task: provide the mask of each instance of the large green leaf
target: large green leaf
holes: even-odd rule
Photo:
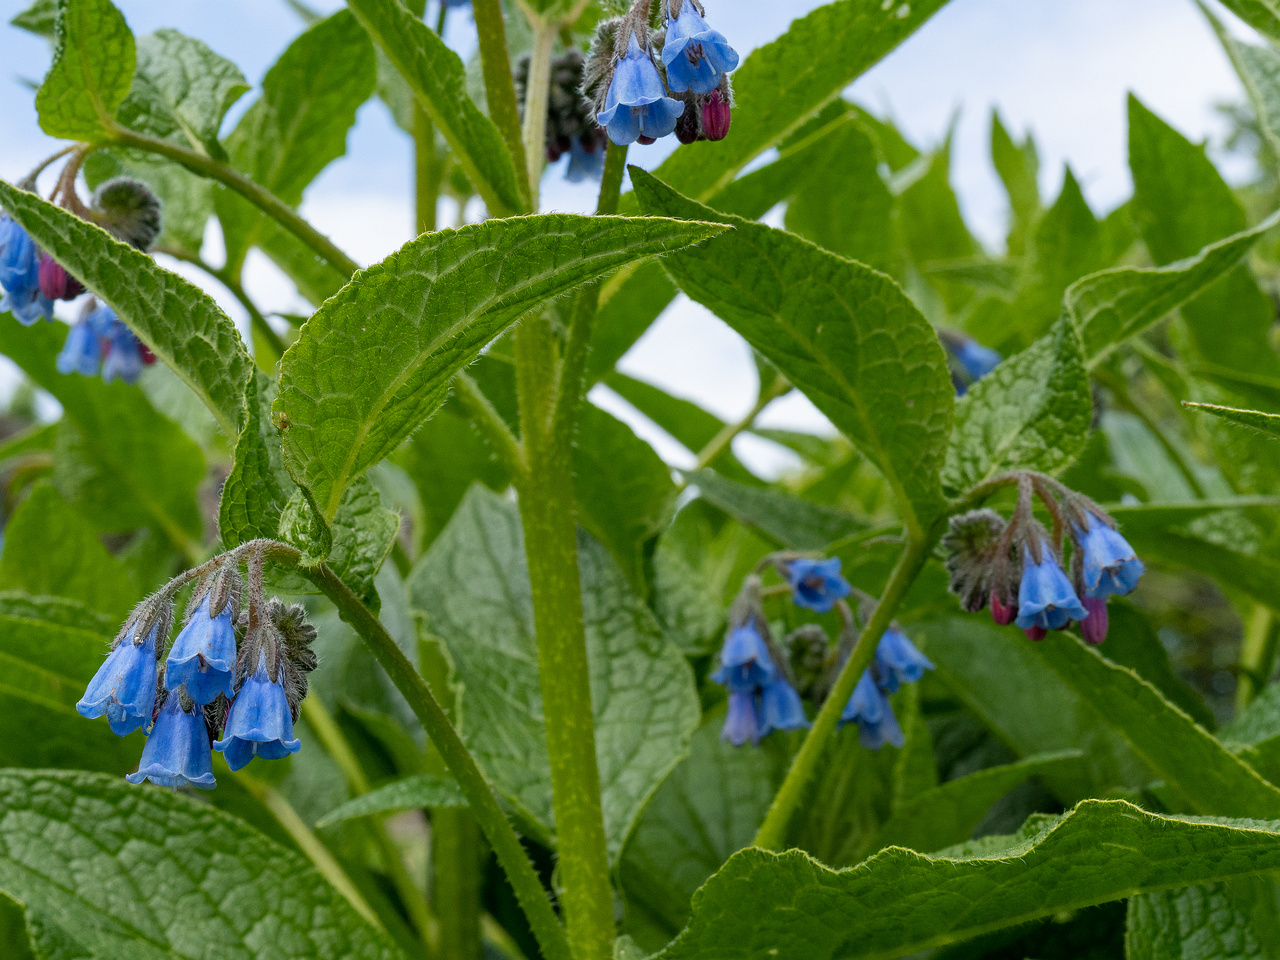
[[[580,523],[608,549],[638,594],[647,595],[646,556],[652,541],[670,520],[677,491],[669,469],[648,443],[636,436],[628,426],[595,406],[584,405],[580,412],[574,451],[574,483]]]
[[[123,739],[114,735],[105,722],[89,723],[75,711],[75,704],[101,663],[116,623],[69,599],[16,592],[0,593],[0,766],[31,767],[71,767],[117,773],[136,765],[139,746],[138,738]]]
[[[1261,132],[1273,152],[1280,148],[1280,53],[1271,45],[1260,46],[1242,42],[1233,36],[1204,4],[1200,2],[1200,7],[1210,21],[1220,41],[1232,62],[1253,106]]]
[[[527,192],[518,183],[524,172],[516,170],[497,127],[480,111],[467,93],[466,69],[461,59],[419,18],[395,0],[354,0],[348,5],[402,75],[449,144],[462,170],[476,187],[494,217],[521,212],[528,207]]]
[[[633,184],[646,212],[731,223],[735,229],[700,248],[668,257],[662,264],[686,293],[715,312],[767,358],[867,455],[885,476],[910,527],[925,527],[941,512],[943,500],[939,477],[955,397],[940,345],[927,321],[890,278],[862,265],[837,257],[783,231],[721,214],[684,197],[650,175],[632,167]]]
[[[376,81],[376,64],[371,42],[349,11],[342,10],[305,31],[289,46],[264,77],[262,93],[237,124],[227,140],[227,149],[234,166],[291,206],[300,203],[304,188],[332,161],[346,153],[346,136],[355,121],[356,110],[372,95]],[[265,217],[246,200],[226,189],[216,194],[217,211],[223,227],[228,264],[238,267],[264,227]]]
[[[1125,960],[1275,960],[1280,943],[1280,912],[1274,883],[1268,877],[1240,877],[1228,881],[1140,895],[1129,899],[1125,940]]]
[[[1182,406],[1218,417],[1224,420],[1245,426],[1271,436],[1280,437],[1280,415],[1251,410],[1234,408],[1211,404],[1191,402],[1184,402]]]
[[[252,364],[234,325],[206,293],[177,275],[160,267],[149,257],[93,225],[52,204],[0,181],[0,205],[30,234],[37,244],[110,306],[160,360],[166,363],[207,405],[228,437],[237,436],[244,422],[244,395]]]
[[[8,522],[0,562],[0,589],[20,589],[32,594],[60,596],[75,600],[117,622],[122,621],[139,594],[121,564],[107,552],[86,520],[76,513],[53,488],[39,484],[19,506]]]
[[[700,470],[688,474],[689,484],[697,487],[700,496],[743,523],[756,529],[785,548],[808,551],[819,551],[838,541],[846,540],[865,531],[869,526],[863,519],[838,508],[811,502],[777,489],[745,486],[726,479],[711,470]]]
[[[840,0],[820,7],[792,23],[786,34],[748,55],[733,77],[736,105],[730,135],[722,142],[697,144],[677,150],[657,171],[659,178],[690,197],[705,201],[728,184],[752,159],[800,128],[808,118],[925,23],[947,0],[921,0],[911,3],[887,4],[879,0]]]
[[[237,65],[213,52],[202,42],[171,29],[162,29],[137,41],[137,66],[131,92],[119,109],[119,119],[124,125],[162,139],[170,139],[196,151],[215,152],[222,150],[217,144],[218,133],[227,110],[249,87]]]
[[[1280,4],[1273,0],[1222,0],[1223,5],[1261,33],[1270,38],[1273,42],[1280,43]]]
[[[421,236],[359,275],[309,320],[282,360],[279,396],[274,405],[274,419],[284,436],[285,463],[297,482],[308,491],[324,519],[331,522],[348,484],[390,453],[446,399],[450,379],[512,322],[548,300],[625,263],[694,243],[718,232],[719,227],[656,219],[548,215],[483,223]],[[355,355],[363,359],[358,371],[350,361]]]
[[[529,826],[549,837],[554,827],[531,598],[522,533],[516,506],[481,487],[474,487],[409,579],[413,602],[428,614],[431,631],[446,640],[462,685],[463,735],[477,761]],[[585,622],[606,837],[611,858],[616,858],[642,806],[686,750],[700,713],[692,675],[678,648],[664,636],[658,624],[604,549],[584,536],[579,551]]]
[[[1092,399],[1077,327],[1066,317],[1058,322],[1052,331],[978,381],[956,405],[956,423],[948,445],[942,485],[955,495],[1012,469],[1029,469],[1052,474],[1066,468],[1086,444],[1092,417]]]
[[[1122,801],[1086,801],[1061,818],[1033,819],[1018,836],[985,839],[932,858],[892,846],[852,869],[834,872],[796,850],[779,855],[752,848],[736,854],[694,897],[693,920],[679,938],[659,956],[665,960],[765,960],[782,955],[799,960],[843,960],[900,957],[1051,915],[1154,890],[1257,873],[1280,866],[1280,823],[1262,821],[1185,818],[1149,813]]]
[[[55,451],[54,484],[102,531],[121,532],[145,525],[163,532],[177,547],[192,551],[202,536],[202,521],[196,490],[206,477],[206,464],[200,449],[179,427],[156,410],[138,388],[120,383],[106,384],[99,379],[58,373],[54,360],[66,334],[65,327],[41,324],[26,330],[8,315],[0,317],[0,331],[5,331],[3,352],[62,404],[64,416],[59,425]]]
[[[1064,296],[1064,309],[1077,323],[1084,341],[1085,355],[1091,366],[1099,363],[1123,341],[1139,333],[1168,313],[1186,304],[1232,271],[1259,238],[1280,223],[1279,211],[1255,227],[1210,244],[1194,256],[1156,268],[1116,268],[1091,275],[1073,283]]]
[[[282,511],[297,489],[284,466],[280,436],[270,420],[271,406],[277,393],[275,383],[261,371],[255,371],[246,396],[246,423],[236,443],[232,468],[222,488],[219,512],[219,533],[225,547],[230,548],[259,537],[276,537]]]
[[[113,127],[115,112],[129,92],[135,68],[135,45],[133,36],[124,18],[109,0],[62,0],[58,16],[53,63],[35,99],[41,127],[50,136],[66,139],[96,141],[104,139]]]
[[[55,923],[81,951],[77,956],[211,960],[215,957],[327,960],[396,960],[402,956],[384,934],[372,928],[300,855],[287,851],[242,822],[190,798],[159,789],[134,787],[118,779],[83,772],[0,771],[0,888],[24,903],[30,916]]]
[[[1028,132],[1023,143],[1016,144],[1003,124],[997,110],[992,111],[991,149],[992,162],[1004,185],[1008,196],[1012,215],[1007,247],[1010,256],[1021,256],[1026,253],[1042,210],[1038,181],[1039,159],[1033,137]]]
[[[58,10],[58,0],[34,0],[27,8],[14,16],[8,23],[14,26],[52,41],[55,35]]]

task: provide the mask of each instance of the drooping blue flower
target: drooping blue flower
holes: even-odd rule
[[[165,700],[144,748],[138,771],[125,777],[130,783],[139,784],[148,779],[159,785],[176,788],[189,785],[207,790],[215,788],[216,782],[213,774],[209,734],[202,711],[198,706],[191,712],[183,711],[178,693],[171,693]]]
[[[710,94],[716,89],[724,75],[736,69],[740,57],[722,34],[712,29],[690,0],[683,0],[679,15],[669,20],[662,56],[667,72],[668,85],[673,92],[691,91],[698,94]]]
[[[174,641],[166,661],[165,687],[172,692],[184,684],[188,695],[197,705],[210,704],[221,693],[232,699],[234,695],[234,682],[236,666],[236,642],[230,602],[216,618],[209,615],[209,597],[207,593],[200,605]]]
[[[1087,515],[1085,530],[1075,527],[1076,538],[1083,553],[1083,577],[1086,591],[1091,597],[1102,598],[1112,594],[1122,595],[1131,592],[1144,572],[1144,565],[1132,547],[1120,533],[1092,515]]]
[[[986,347],[971,339],[967,339],[952,347],[952,352],[972,381],[976,381],[992,372],[1003,359],[1002,355],[996,351]]]
[[[674,132],[676,121],[684,111],[685,104],[666,95],[662,80],[648,51],[642,49],[636,36],[632,31],[625,56],[617,63],[606,95],[605,109],[596,115],[597,124],[605,128],[611,140],[617,145],[628,145],[642,138],[648,143]]]
[[[101,339],[87,319],[83,317],[70,328],[63,348],[58,355],[56,365],[59,372],[65,375],[76,373],[86,376],[97,376],[101,359]]]
[[[1028,547],[1024,547],[1024,570],[1019,589],[1017,626],[1024,629],[1035,627],[1051,630],[1063,628],[1071,620],[1082,621],[1089,615],[1059,564],[1048,542],[1041,540],[1041,563],[1035,563]]]
[[[799,606],[821,613],[829,612],[838,600],[850,594],[851,588],[841,574],[841,562],[838,557],[825,560],[799,559],[790,562],[785,570],[793,595],[793,600]]]
[[[232,770],[239,770],[257,756],[267,759],[281,759],[300,750],[300,741],[294,738],[291,710],[281,681],[282,665],[275,679],[268,676],[265,651],[261,651],[255,672],[243,682],[229,711],[221,739],[213,744],[214,748],[222,752]]]
[[[879,749],[887,743],[900,748],[905,744],[905,738],[886,694],[876,683],[870,670],[864,672],[840,717],[840,724],[857,722],[860,741],[867,749]]]
[[[728,711],[721,735],[722,739],[738,747],[748,742],[756,744],[767,731],[754,692],[731,692],[728,698]]]
[[[747,623],[731,630],[725,640],[720,653],[721,667],[712,675],[712,679],[732,692],[753,692],[771,682],[776,677],[776,669],[763,638],[753,624]]]
[[[917,683],[923,677],[925,670],[933,670],[935,665],[915,647],[903,632],[895,628],[890,628],[884,634],[878,644],[875,657],[879,684],[888,693],[896,692],[902,683]]]
[[[141,343],[131,330],[121,321],[109,307],[101,306],[93,312],[105,311],[109,315],[108,332],[103,337],[105,354],[101,374],[103,381],[109,383],[117,379],[127,384],[134,384],[141,374],[144,364],[144,357]]]
[[[107,715],[113,733],[123,736],[151,724],[157,685],[156,647],[158,626],[153,626],[141,645],[135,643],[136,623],[129,633],[120,639],[88,685],[85,693],[76,706],[77,711],[87,719]]]
[[[38,249],[26,231],[6,214],[0,211],[0,286],[4,292],[0,299],[0,311],[9,311],[23,324],[28,326],[43,318],[52,319],[52,301],[41,292],[39,284],[40,257]]]
[[[806,728],[810,725],[799,695],[785,678],[779,677],[764,686],[761,695],[762,728],[764,735],[773,730],[785,730]]]
[[[605,163],[606,148],[593,138],[590,149],[586,148],[581,137],[574,137],[571,141],[570,156],[565,175],[566,179],[571,182],[580,182],[587,179],[600,179],[603,174]]]

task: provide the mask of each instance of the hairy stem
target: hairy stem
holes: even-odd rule
[[[116,127],[112,132],[112,142],[116,145],[144,150],[170,159],[196,174],[222,183],[239,194],[296,236],[307,246],[339,271],[350,277],[360,266],[280,199],[227,164],[187,149],[168,141],[152,137],[121,127]]]
[[[520,171],[527,171],[526,151],[523,143],[519,111],[505,34],[505,26],[499,0],[474,0],[472,5],[476,24],[489,113],[504,140],[516,171],[519,191],[527,209],[535,210],[536,180],[531,184],[525,173],[523,183]]]
[[[443,165],[436,149],[434,124],[428,114],[416,100],[413,107],[414,123],[413,135],[415,152],[415,234],[434,232],[437,228],[437,210],[443,170]]]
[[[890,624],[903,597],[925,562],[928,551],[924,540],[913,539],[908,542],[895,567],[877,606],[860,634],[852,652],[840,672],[775,797],[754,841],[754,845],[768,850],[780,850],[785,842],[791,819],[804,798],[809,783],[838,725],[839,718],[862,674],[871,663],[879,640]]]
[[[545,143],[551,74],[551,59],[559,28],[557,21],[536,17],[531,20],[534,32],[528,78],[523,128],[524,151],[527,165],[531,211],[537,211],[540,183],[546,155]]]
[[[410,876],[399,849],[391,838],[381,817],[364,818],[365,824],[384,861],[386,871],[399,896],[428,955],[436,954],[437,924],[430,910],[423,890],[419,889]],[[303,717],[343,774],[354,797],[369,793],[371,785],[353,749],[335,720],[318,696],[313,693],[302,702]]]
[[[545,889],[522,847],[519,837],[500,807],[490,785],[445,714],[434,694],[377,618],[332,570],[325,565],[301,569],[336,606],[342,618],[358,632],[413,710],[458,783],[511,884],[546,960],[571,960],[568,942]],[[281,544],[272,544],[271,555],[297,566],[298,551]]]
[[[432,856],[435,866],[434,906],[440,921],[440,960],[482,960],[482,941],[480,907],[483,883],[479,833],[475,819],[466,808],[439,808],[432,811]]]
[[[534,609],[539,666],[563,892],[561,898],[575,960],[609,960],[614,936],[613,900],[607,858],[577,552],[576,507],[573,491],[571,432],[558,428],[556,413],[571,418],[574,403],[566,393],[567,410],[556,402],[557,361],[555,337],[545,314],[526,321],[518,328],[516,340],[517,377],[527,468],[517,482]]]

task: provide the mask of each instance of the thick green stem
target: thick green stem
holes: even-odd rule
[[[388,833],[381,817],[364,818],[364,823],[381,854],[387,874],[394,886],[428,955],[435,954],[436,922],[427,904],[424,891],[419,889],[409,874],[400,851]],[[303,701],[303,716],[327,752],[342,772],[353,795],[358,796],[370,792],[371,785],[353,750],[340,728],[319,697],[314,694]]]
[[[537,212],[540,182],[545,161],[545,141],[550,87],[552,54],[559,30],[558,22],[535,17],[531,22],[534,32],[533,44],[527,84],[523,131],[524,150],[527,164],[530,201],[530,210]]]
[[[878,642],[890,624],[903,597],[924,564],[928,551],[924,540],[910,540],[900,556],[878,605],[860,635],[849,658],[840,672],[774,799],[754,841],[754,845],[768,850],[780,850],[784,845],[791,819],[805,796],[808,786],[829,743],[838,726],[838,721],[859,679],[873,659]]]
[[[433,693],[381,623],[333,571],[325,566],[301,569],[336,606],[342,618],[359,633],[418,718],[454,776],[515,891],[546,960],[570,960],[569,944],[550,900],[524,850],[518,836],[499,805],[488,782],[456,732]],[[298,561],[297,551],[274,544],[270,550],[295,565]]]
[[[415,230],[417,234],[436,231],[437,226],[437,210],[443,170],[443,165],[436,149],[434,124],[428,114],[416,100],[414,106],[415,190]]]
[[[565,441],[572,434],[555,428],[558,363],[554,334],[545,315],[524,321],[516,335],[517,378],[527,469],[517,482],[532,594],[557,837],[563,908],[575,960],[609,960],[614,936],[613,902],[606,848],[578,562],[571,448]]]
[[[182,147],[172,142],[152,137],[121,127],[116,127],[112,133],[112,141],[115,145],[139,149],[166,157],[200,176],[216,180],[238,193],[296,236],[306,245],[340,272],[350,276],[359,269],[359,265],[304,219],[293,209],[267,190],[224,163]]]
[[[440,921],[439,960],[482,960],[481,913],[480,906],[483,884],[479,831],[475,820],[466,808],[439,808],[432,811],[432,858],[435,865],[434,906]]]
[[[615,144],[610,140],[607,145],[605,168],[603,172],[597,208],[597,215],[614,215],[618,211],[621,189],[626,170],[628,146]]]
[[[1240,667],[1236,697],[1236,709],[1241,711],[1252,702],[1266,685],[1274,668],[1278,644],[1280,640],[1280,625],[1271,609],[1261,604],[1255,604],[1245,630],[1240,657]]]
[[[528,211],[536,208],[533,198],[537,188],[526,179],[522,183],[520,171],[525,171],[527,163],[513,78],[505,34],[505,26],[499,0],[472,0],[490,117],[500,132],[511,156],[522,198]]]

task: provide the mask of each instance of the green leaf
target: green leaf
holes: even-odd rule
[[[634,589],[643,597],[649,592],[644,562],[652,540],[669,523],[677,492],[670,471],[650,445],[635,435],[630,427],[596,407],[585,403],[580,409],[574,453],[574,484],[580,524],[609,550]]]
[[[516,505],[476,486],[409,578],[413,603],[427,613],[432,631],[446,641],[462,685],[463,735],[478,763],[510,801],[525,825],[548,840],[554,828],[531,599],[523,540]],[[605,550],[586,536],[580,543],[579,557],[606,838],[611,860],[616,858],[643,804],[686,751],[700,712],[691,672],[677,647],[669,641]]]
[[[338,292],[350,278],[334,267],[277,222],[270,219],[263,219],[260,224],[257,237],[259,247],[296,285],[299,293],[316,307]]]
[[[1280,211],[1255,227],[1206,246],[1198,255],[1157,268],[1119,268],[1103,271],[1081,279],[1069,288],[1064,297],[1064,310],[1076,321],[1085,345],[1085,355],[1091,367],[1099,364],[1123,341],[1139,333],[1173,310],[1183,306],[1236,268],[1242,258],[1259,238],[1280,223]]]
[[[719,738],[725,715],[722,708],[710,714],[694,734],[689,755],[671,772],[644,810],[624,850],[618,873],[629,916],[641,909],[650,923],[661,927],[667,938],[677,933],[690,917],[690,902],[696,891],[733,853],[750,845],[786,769],[786,756],[766,743],[763,749],[733,747]]]
[[[0,888],[22,901],[32,916],[52,918],[94,956],[201,959],[216,955],[277,960],[306,957],[310,960],[397,960],[402,956],[382,933],[373,928],[299,855],[289,852],[238,820],[193,799],[160,789],[134,787],[118,779],[83,772],[0,771]]]
[[[281,362],[280,393],[273,407],[275,422],[284,435],[285,464],[297,482],[308,491],[326,522],[331,522],[348,484],[390,453],[446,398],[449,380],[510,324],[544,302],[625,263],[697,242],[719,231],[717,227],[666,220],[548,215],[483,223],[421,236],[359,275],[309,320]],[[369,357],[368,365],[353,371],[351,356]]]
[[[1255,29],[1276,43],[1280,43],[1280,5],[1274,0],[1222,0],[1222,4]]]
[[[460,167],[482,196],[492,216],[503,216],[524,211],[528,205],[527,190],[518,183],[520,179],[497,127],[478,109],[467,93],[466,70],[461,59],[424,23],[395,0],[352,0],[350,8],[408,83],[449,144]]]
[[[923,171],[898,198],[901,215],[903,237],[910,256],[916,265],[926,269],[930,264],[971,257],[981,251],[967,227],[960,212],[958,199],[950,183],[951,132],[945,144],[923,163]],[[957,313],[972,297],[972,290],[967,286],[935,274],[932,279],[948,310]]]
[[[1038,152],[1032,136],[1028,132],[1022,145],[1015,143],[1001,121],[998,110],[992,110],[991,153],[993,164],[1004,185],[1009,199],[1012,216],[1007,244],[1008,254],[1014,258],[1028,252],[1029,243],[1042,212],[1038,182],[1039,168]]]
[[[62,404],[64,416],[57,429],[53,482],[60,492],[102,531],[121,532],[145,525],[159,530],[180,549],[195,550],[202,533],[202,519],[196,491],[207,475],[204,454],[179,426],[159,413],[137,387],[57,372],[54,362],[66,328],[44,324],[24,329],[10,316],[0,316],[0,330],[4,331],[4,353]]]
[[[1247,220],[1244,208],[1205,153],[1204,145],[1192,143],[1130,96],[1129,107],[1130,136],[1129,151],[1134,190],[1130,211],[1153,260],[1161,265],[1192,256],[1218,240],[1245,232]],[[1227,258],[1221,279],[1181,308],[1195,354],[1219,366],[1280,377],[1280,357],[1272,349],[1258,350],[1258,343],[1265,343],[1276,309],[1244,264],[1231,271],[1232,259]],[[1274,224],[1258,225],[1263,230]]]
[[[657,177],[685,195],[704,202],[729,183],[755,157],[800,128],[809,117],[925,23],[947,0],[927,0],[887,5],[880,0],[841,0],[825,5],[794,21],[784,35],[750,54],[733,75],[736,106],[730,135],[721,143],[696,145],[678,150],[656,170]]]
[[[387,785],[362,795],[339,806],[318,821],[317,827],[326,827],[353,818],[425,808],[462,807],[466,802],[461,790],[454,780],[428,774],[420,774]]]
[[[1125,943],[1127,960],[1274,960],[1280,939],[1280,920],[1274,883],[1268,877],[1240,877],[1225,882],[1139,895],[1129,900]]]
[[[1280,864],[1280,823],[1249,820],[1207,820],[1151,814],[1123,801],[1086,801],[1064,816],[1030,826],[1019,836],[983,840],[972,850],[935,858],[892,847],[851,869],[836,873],[796,850],[779,855],[752,848],[737,854],[695,895],[693,919],[682,935],[659,956],[664,960],[766,960],[783,954],[802,960],[843,960],[899,957],[1043,917],[1152,890],[1261,872]]]
[[[51,960],[42,950],[40,955],[36,955],[28,930],[25,905],[0,891],[0,949],[9,960]]]
[[[942,486],[956,495],[1011,469],[1029,469],[1052,474],[1066,468],[1086,445],[1092,418],[1092,399],[1077,327],[1066,317],[1057,323],[1052,331],[978,381],[956,404],[956,421],[946,453]]]
[[[1224,420],[1245,426],[1267,435],[1280,437],[1280,415],[1203,403],[1184,401],[1182,406],[1218,417]]]
[[[710,470],[700,470],[687,475],[688,484],[697,487],[700,496],[739,521],[759,531],[785,548],[804,551],[820,551],[838,541],[844,541],[866,531],[868,524],[860,518],[841,509],[808,501],[789,493],[770,488],[750,487],[735,483]]]
[[[14,512],[6,527],[3,552],[0,556],[0,589],[20,589],[32,594],[59,596],[76,600],[116,621],[121,621],[139,596],[119,562],[107,552],[88,523],[51,487],[39,484]]]
[[[55,35],[58,12],[58,0],[35,0],[28,8],[15,15],[8,23],[14,26],[52,41]]]
[[[721,214],[681,196],[649,174],[632,167],[633,183],[646,212],[731,223],[736,229],[698,248],[665,259],[662,264],[686,293],[715,312],[769,360],[863,451],[885,476],[909,528],[924,528],[939,514],[943,501],[939,479],[945,438],[950,430],[954,393],[940,345],[930,325],[891,279],[866,267],[829,254],[785,232]]]
[[[217,140],[222,121],[231,105],[250,89],[237,65],[215,53],[202,42],[171,29],[162,29],[137,41],[137,66],[131,92],[119,109],[119,121],[126,126],[162,139],[174,140],[193,150],[217,154],[222,152]]]
[[[109,0],[62,0],[59,10],[53,62],[36,96],[36,107],[41,128],[51,136],[63,139],[97,141],[107,138],[114,125],[115,112],[129,92],[135,70],[135,43],[125,19]]]
[[[227,151],[234,166],[289,205],[298,205],[305,189],[329,163],[346,153],[346,137],[359,107],[371,97],[376,81],[376,64],[371,42],[349,11],[341,10],[300,34],[264,76],[262,94],[246,112],[227,139]],[[266,217],[240,196],[222,188],[214,197],[227,248],[227,263],[239,268],[249,247],[256,243]]]
[[[64,210],[0,181],[0,205],[31,235],[35,242],[110,306],[159,359],[166,363],[207,405],[228,437],[237,436],[244,421],[244,392],[253,367],[235,326],[207,294],[182,278],[160,267],[149,257]]]
[[[270,421],[271,404],[276,396],[276,384],[260,371],[255,371],[246,399],[246,423],[235,445],[233,466],[222,488],[219,512],[219,531],[224,547],[231,548],[258,537],[275,537],[279,531],[281,513],[297,489],[284,466],[280,435]]]
[[[678,291],[657,261],[641,264],[607,299],[602,290],[602,301],[592,333],[592,348],[587,367],[586,382],[591,385],[606,376],[666,308]]]
[[[1231,526],[1221,534],[1201,530],[1194,527],[1134,530],[1129,537],[1130,542],[1141,554],[1171,565],[1213,577],[1228,589],[1240,591],[1267,606],[1280,606],[1280,563],[1240,542]]]

